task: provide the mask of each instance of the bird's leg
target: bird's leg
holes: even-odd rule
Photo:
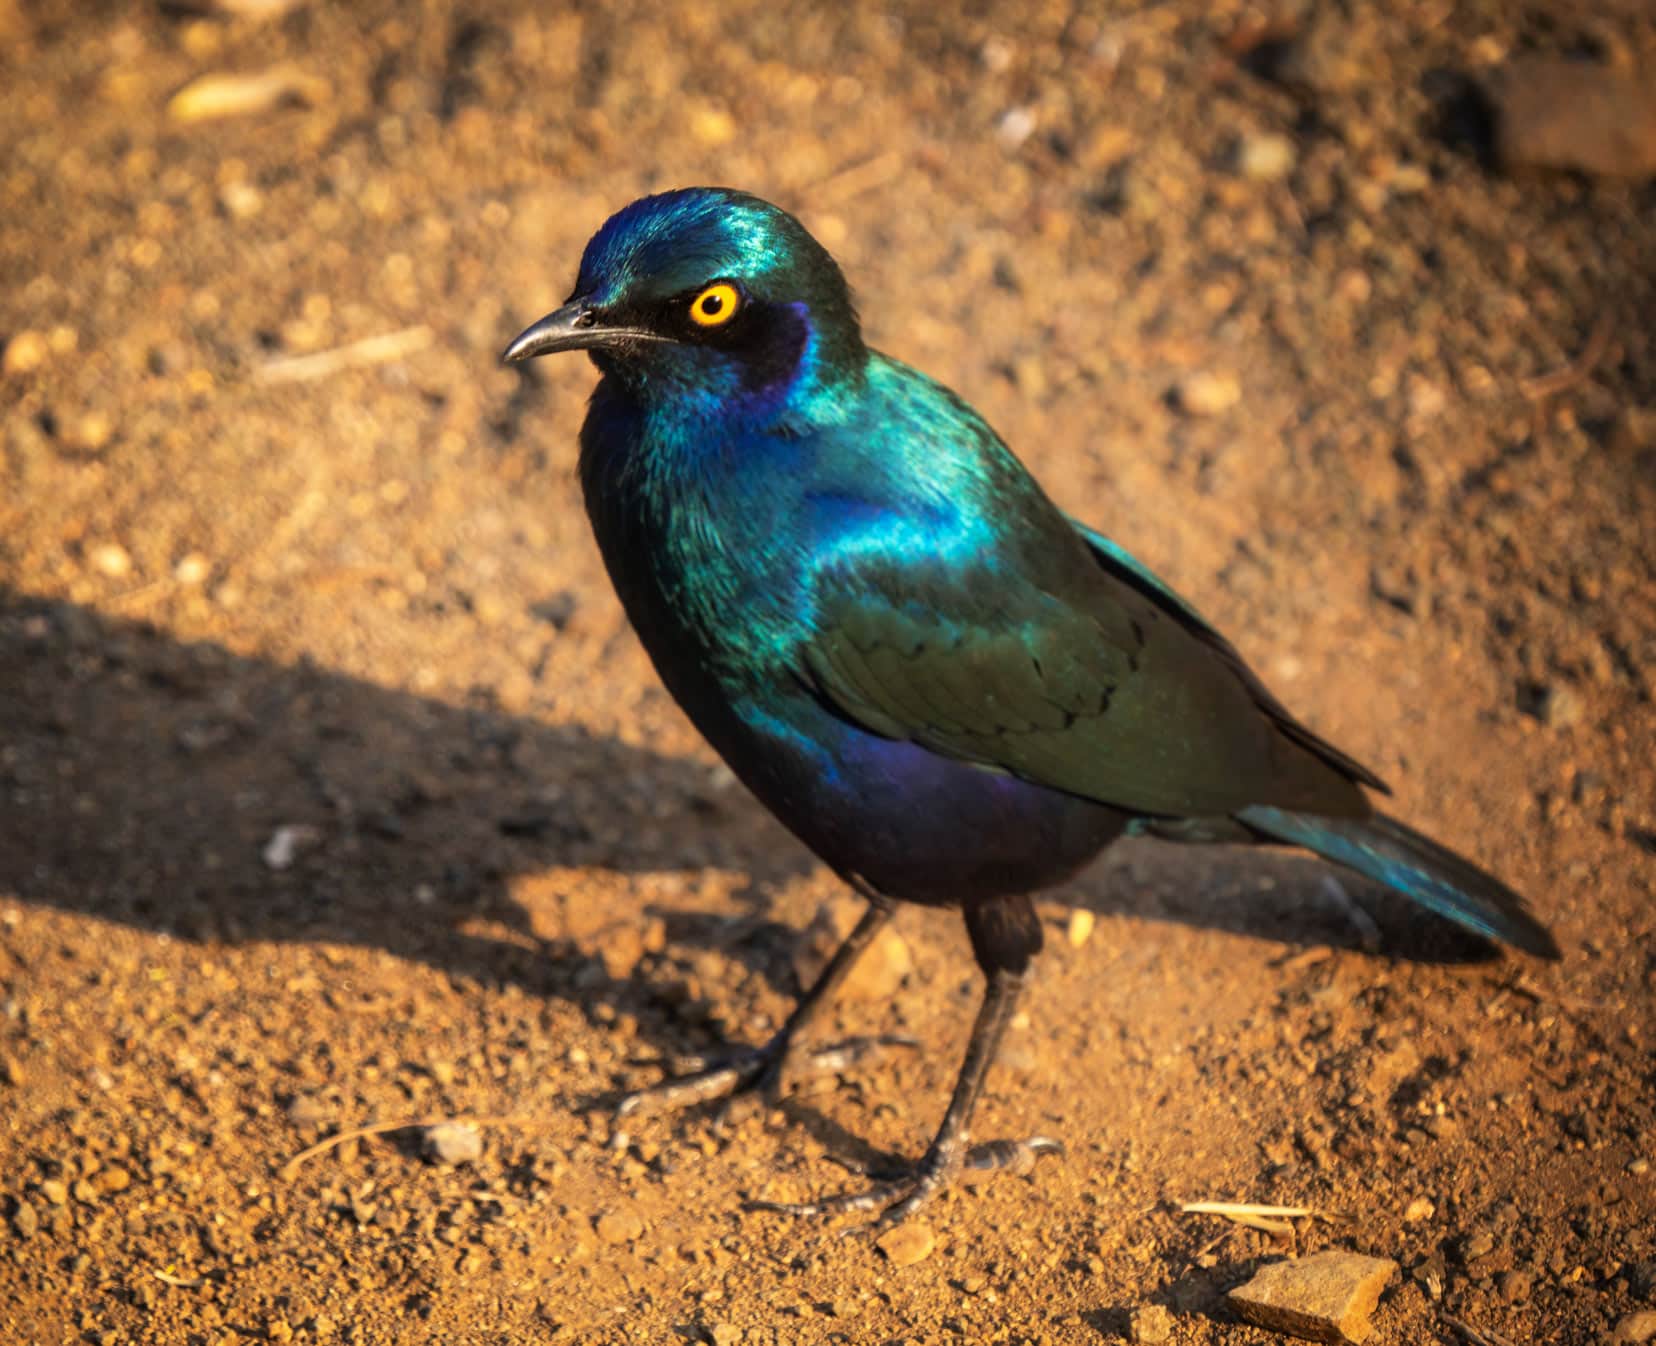
[[[750,1202],[750,1207],[809,1217],[884,1208],[878,1224],[883,1227],[905,1220],[965,1170],[989,1171],[1003,1169],[1027,1173],[1039,1154],[1063,1151],[1060,1142],[1047,1137],[969,1145],[969,1123],[1007,1027],[1014,1016],[1026,981],[1028,966],[1042,939],[1032,904],[1025,896],[980,904],[966,911],[968,931],[988,981],[948,1108],[927,1153],[906,1172],[878,1180],[866,1190],[803,1203]]]
[[[885,1046],[907,1042],[894,1038],[858,1038],[807,1054],[800,1046],[800,1034],[821,1007],[830,1000],[859,957],[892,916],[893,903],[859,882],[857,887],[870,904],[809,989],[805,991],[780,1029],[761,1047],[746,1049],[691,1073],[627,1095],[617,1106],[618,1115],[680,1108],[750,1090],[778,1093],[785,1080],[793,1074],[840,1070],[864,1060]]]

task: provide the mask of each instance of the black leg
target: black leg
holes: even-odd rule
[[[924,1157],[907,1173],[877,1182],[866,1190],[803,1203],[751,1202],[752,1208],[811,1216],[884,1209],[878,1224],[884,1227],[907,1218],[956,1178],[963,1168],[1029,1170],[1038,1154],[1062,1151],[1061,1143],[1046,1137],[969,1146],[969,1123],[1006,1029],[1014,1015],[1026,981],[1028,967],[1041,942],[1039,923],[1027,897],[981,905],[966,912],[968,928],[979,963],[985,967],[987,985],[949,1105],[936,1134]]]
[[[781,1028],[761,1047],[749,1049],[692,1073],[628,1095],[617,1106],[618,1116],[683,1107],[753,1089],[777,1093],[791,1075],[840,1070],[873,1056],[885,1045],[911,1045],[899,1038],[860,1038],[815,1052],[804,1052],[800,1046],[802,1031],[843,982],[860,955],[890,919],[894,905],[887,899],[858,883],[858,888],[870,905],[809,989],[803,994]]]

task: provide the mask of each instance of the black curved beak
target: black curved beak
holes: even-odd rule
[[[541,355],[570,351],[614,347],[642,341],[657,341],[665,339],[659,334],[641,329],[606,324],[592,305],[585,300],[576,299],[542,318],[518,335],[503,352],[502,360],[508,363],[518,363]]]

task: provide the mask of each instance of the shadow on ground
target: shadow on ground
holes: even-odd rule
[[[514,981],[541,995],[556,990],[549,970],[575,955],[555,941],[536,940],[508,885],[514,877],[562,866],[623,872],[698,871],[712,865],[749,875],[752,915],[738,920],[682,910],[666,913],[672,942],[718,945],[785,981],[787,929],[763,917],[767,894],[812,864],[738,787],[722,787],[705,765],[478,705],[461,708],[302,664],[287,667],[204,643],[181,643],[145,624],[111,619],[84,608],[0,589],[0,777],[9,803],[0,843],[0,888],[23,899],[192,939],[333,941],[372,946],[486,983]],[[1329,898],[1325,866],[1289,857],[1129,843],[1119,859],[1085,876],[1064,896],[1094,909],[1298,942],[1358,948],[1373,939]],[[1486,946],[1359,887],[1381,930],[1380,951],[1392,958],[1451,962],[1477,956]],[[271,868],[264,853],[280,828],[310,829],[286,869]],[[481,918],[528,937],[508,940],[465,935],[458,927]],[[614,988],[595,984],[589,970],[580,987],[595,998]]]

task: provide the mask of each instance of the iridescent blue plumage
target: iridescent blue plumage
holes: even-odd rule
[[[831,258],[788,213],[738,192],[696,188],[640,200],[613,217],[588,245],[572,300],[514,342],[508,358],[586,348],[603,372],[582,432],[581,481],[599,545],[626,610],[668,688],[742,781],[819,856],[870,898],[874,911],[777,1040],[735,1072],[741,1079],[776,1070],[800,1026],[895,899],[961,907],[989,987],[955,1097],[931,1150],[907,1186],[877,1188],[905,1215],[965,1160],[965,1123],[1040,934],[1028,893],[1063,880],[1124,831],[1203,841],[1289,841],[1365,874],[1470,927],[1546,955],[1552,940],[1499,881],[1373,810],[1363,787],[1383,788],[1373,775],[1298,723],[1198,613],[1117,544],[1063,516],[983,420],[947,388],[864,346],[846,284]],[[678,1090],[697,1098],[710,1091],[705,1075]]]

